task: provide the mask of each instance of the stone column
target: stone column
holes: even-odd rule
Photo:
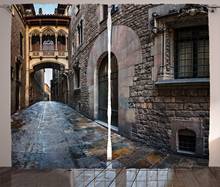
[[[32,50],[32,35],[29,35],[29,45],[30,47],[29,48],[31,52]]]
[[[58,35],[59,34],[55,33],[55,49],[57,52],[58,49],[58,45],[57,47],[58,39],[57,41]]]
[[[42,33],[40,33],[40,51],[42,51]]]

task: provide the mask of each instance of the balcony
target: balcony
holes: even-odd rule
[[[30,33],[29,38],[29,51],[30,49],[29,55],[31,58],[54,57],[63,58],[68,56],[68,33],[61,29],[57,31],[55,31],[52,29],[48,27],[41,32],[41,31],[36,29],[32,32]]]
[[[31,51],[29,52],[29,56],[33,58],[44,57],[57,57],[55,56],[60,57],[67,57],[68,55],[68,51],[64,51],[50,50],[47,51],[45,50],[41,51]]]

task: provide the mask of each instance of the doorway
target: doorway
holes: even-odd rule
[[[107,122],[107,116],[108,96],[108,56],[106,55],[101,62],[99,67],[98,76],[98,91],[99,95],[98,100],[98,118],[100,121]],[[112,111],[111,124],[114,126],[118,126],[118,72],[117,61],[116,57],[112,54],[111,57],[111,95]]]

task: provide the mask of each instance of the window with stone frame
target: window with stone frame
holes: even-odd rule
[[[174,84],[196,82],[205,83],[209,81],[209,47],[208,24],[207,8],[200,5],[186,5],[160,5],[159,7],[155,7],[149,10],[149,27],[151,30],[153,42],[152,49],[152,54],[154,61],[154,65],[152,68],[152,79],[157,85],[164,84]]]
[[[187,78],[205,78],[209,77],[209,48],[208,31],[208,27],[204,26],[202,27],[195,27],[176,29],[175,51],[175,62],[174,66],[175,70],[175,77],[176,79]]]

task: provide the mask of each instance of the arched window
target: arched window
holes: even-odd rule
[[[52,39],[48,38],[48,39],[43,41],[43,50],[46,51],[53,51],[54,49],[54,41]]]
[[[76,37],[77,47],[79,47],[83,42],[84,38],[83,34],[84,36],[84,23],[83,19],[81,19],[77,27],[77,31],[76,35],[77,33]]]
[[[196,135],[194,131],[186,129],[182,129],[178,131],[178,150],[181,151],[189,152],[194,153],[196,150]]]
[[[34,30],[31,34],[31,39],[32,51],[39,51],[40,49],[40,32],[38,30]]]
[[[43,40],[43,51],[54,51],[55,49],[55,32],[54,34],[53,30],[49,29],[46,29],[43,33],[42,42]]]
[[[67,46],[66,41],[66,35],[67,35],[65,31],[61,30],[59,30],[58,34],[57,43],[58,41],[57,45],[58,51],[65,51],[66,49],[66,44]]]

